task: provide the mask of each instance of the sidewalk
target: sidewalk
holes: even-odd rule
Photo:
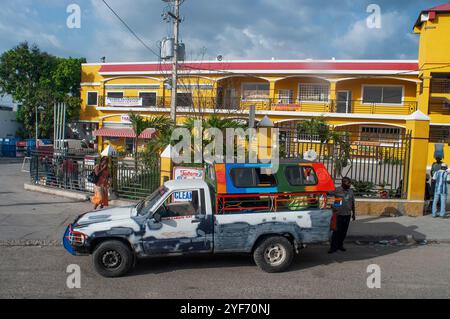
[[[450,214],[445,219],[439,218],[433,219],[430,214],[429,216],[414,218],[402,216],[403,217],[361,217],[351,224],[347,240],[350,241],[376,242],[388,240],[412,241],[413,240],[420,243],[427,242],[435,242],[450,243]]]

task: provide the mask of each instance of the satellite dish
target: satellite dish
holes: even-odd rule
[[[318,155],[314,150],[310,150],[306,152],[303,155],[303,159],[309,161],[313,162],[317,160],[318,159]]]

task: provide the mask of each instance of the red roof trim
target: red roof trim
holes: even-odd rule
[[[437,12],[450,11],[450,2],[445,4],[444,4],[436,6],[436,7],[431,8],[425,11],[433,11]]]
[[[426,13],[430,13],[430,17],[429,18],[432,22],[436,17],[436,13],[441,13],[450,12],[450,2],[445,4],[444,4],[425,10],[424,10],[420,13],[418,18],[415,24],[415,27],[422,26],[421,15]]]
[[[309,62],[246,62],[196,63],[181,64],[181,69],[195,71],[195,70],[204,71],[234,71],[238,70],[242,71],[249,70],[267,71],[300,70],[319,70],[324,71],[328,70],[343,71],[361,71],[365,70],[370,71],[397,71],[401,70],[410,71],[416,71],[418,68],[418,63],[414,62],[316,62],[313,61]],[[150,63],[148,64],[132,64],[102,65],[100,72],[103,73],[129,72],[159,72],[171,70],[171,65],[165,64]]]

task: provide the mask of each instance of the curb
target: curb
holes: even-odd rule
[[[76,200],[83,201],[89,201],[90,199],[90,195],[84,193],[64,190],[58,189],[49,188],[44,186],[34,185],[26,183],[24,185],[24,189],[28,191],[38,192],[51,195],[59,196]]]
[[[358,243],[367,244],[374,243],[376,244],[382,242],[389,242],[396,241],[402,244],[430,244],[435,243],[450,244],[450,239],[440,239],[416,238],[412,235],[360,235],[356,236],[349,236],[346,238],[346,242],[351,243]]]

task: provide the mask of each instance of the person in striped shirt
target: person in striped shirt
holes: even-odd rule
[[[441,169],[435,172],[433,176],[433,180],[435,183],[435,188],[433,204],[432,209],[432,214],[433,218],[437,218],[437,205],[440,201],[440,217],[445,217],[446,213],[446,206],[448,194],[449,174],[448,169],[448,165],[444,163],[441,164]]]

